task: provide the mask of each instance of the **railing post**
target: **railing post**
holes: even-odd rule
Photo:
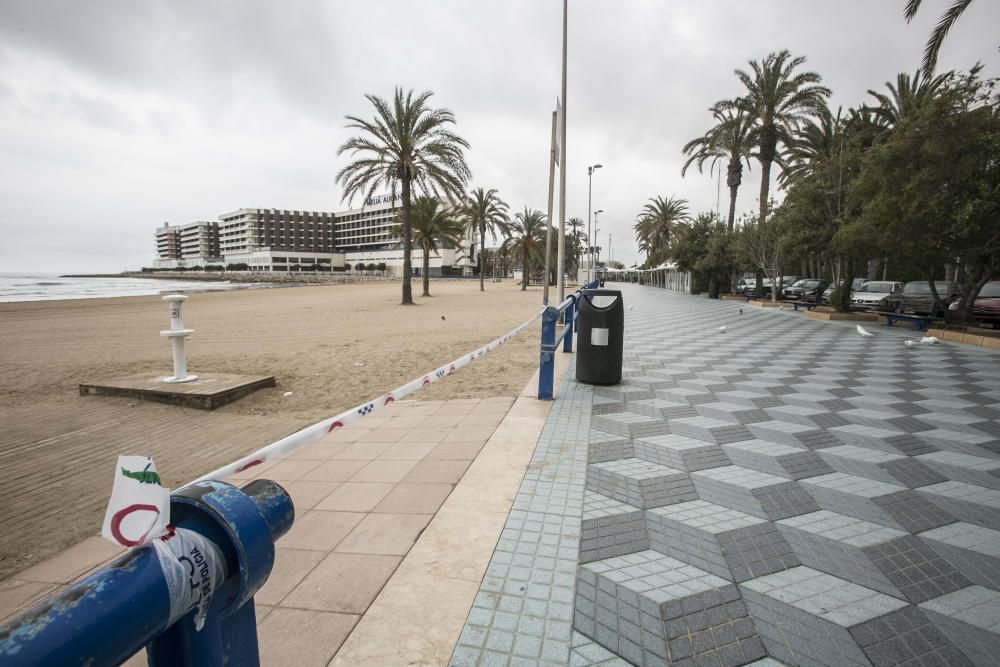
[[[567,308],[565,317],[567,330],[563,340],[563,353],[571,353],[573,350],[572,340],[575,327],[575,315],[577,300],[576,294],[574,294],[569,297],[571,301]]]
[[[555,330],[560,311],[556,307],[548,306],[542,316],[541,341],[539,371],[538,400],[551,400],[553,396],[554,372]]]
[[[161,548],[150,545],[133,550],[69,588],[38,603],[0,628],[0,654],[6,667],[44,665],[90,665],[121,664],[145,645],[150,666],[199,667],[224,664],[234,667],[259,667],[253,594],[266,582],[274,561],[274,542],[290,529],[295,511],[288,493],[273,481],[257,480],[240,489],[218,481],[198,482],[178,491],[171,498],[171,522],[177,529]],[[203,612],[204,626],[196,630],[195,611]],[[221,582],[212,573],[218,565]]]

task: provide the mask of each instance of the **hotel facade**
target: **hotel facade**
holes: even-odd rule
[[[390,275],[402,275],[403,257],[401,227],[396,222],[399,210],[398,199],[385,195],[368,199],[363,207],[337,212],[242,208],[220,215],[218,224],[198,222],[182,226],[165,225],[156,229],[157,258],[153,262],[153,269],[191,268],[218,265],[226,267],[245,265],[252,272],[280,272],[302,270],[339,270],[347,264],[385,264]],[[430,275],[442,275],[444,266],[457,273],[471,274],[475,261],[476,241],[472,238],[464,238],[457,248],[440,248],[430,256]],[[422,267],[423,251],[415,247],[411,253],[414,272],[417,276]],[[196,247],[207,254],[193,255]]]

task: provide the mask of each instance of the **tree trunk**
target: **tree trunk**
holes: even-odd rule
[[[727,185],[730,191],[730,199],[727,223],[729,232],[734,229],[735,214],[738,189],[741,183],[742,177],[742,163],[738,160],[730,160],[727,169]]]
[[[403,248],[404,252],[403,259],[402,298],[401,305],[413,305],[411,277],[412,277],[412,229],[411,186],[409,173],[404,173],[401,182],[401,192],[403,227]]]
[[[423,250],[422,273],[423,271],[422,280],[423,293],[422,296],[426,297],[430,297],[431,295],[429,291],[429,261],[430,249],[424,246]]]
[[[529,278],[528,267],[528,252],[526,248],[522,248],[522,291],[526,291],[527,286]]]
[[[708,298],[713,299],[718,299],[720,290],[719,287],[719,282],[715,276],[709,277],[708,294]]]
[[[480,225],[480,239],[481,241],[479,253],[480,281],[480,291],[484,292],[485,252],[485,225]]]
[[[758,158],[761,164],[762,171],[761,175],[760,198],[760,224],[764,224],[767,220],[770,177],[771,168],[776,150],[777,139],[775,129],[772,127],[762,129],[760,140],[759,154]]]

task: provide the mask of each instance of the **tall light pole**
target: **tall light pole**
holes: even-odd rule
[[[559,204],[559,233],[557,247],[558,278],[557,279],[559,304],[565,299],[564,275],[565,271],[565,226],[566,174],[567,165],[566,158],[566,131],[567,123],[566,119],[568,103],[567,96],[567,30],[568,0],[563,1],[562,63],[561,92],[561,115],[559,133],[560,152],[559,161],[560,181]]]
[[[591,245],[592,253],[592,259],[595,255],[596,257],[594,269],[596,278],[596,261],[599,261],[599,252],[597,249],[597,243],[596,243],[599,230],[598,215],[604,211],[601,209],[594,212],[594,240]]]
[[[591,210],[592,188],[592,176],[595,170],[603,167],[600,163],[588,167],[588,243],[590,247],[590,251],[588,254],[588,261],[587,282],[591,282],[591,271],[593,267],[593,236],[591,232]]]

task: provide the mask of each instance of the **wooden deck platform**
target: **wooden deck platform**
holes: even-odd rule
[[[80,395],[105,395],[120,396],[210,410],[232,402],[261,388],[276,386],[275,376],[260,376],[217,373],[199,374],[198,379],[191,382],[173,384],[163,382],[161,377],[145,374],[79,384]]]

